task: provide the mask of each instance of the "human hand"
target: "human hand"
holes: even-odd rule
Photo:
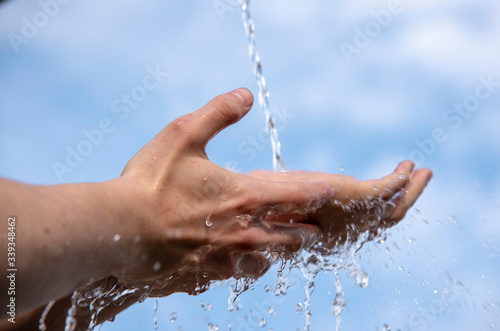
[[[352,177],[344,175],[302,171],[284,172],[262,171],[254,171],[248,175],[261,179],[277,181],[319,181],[330,183],[335,189],[334,198],[326,205],[316,212],[306,215],[283,215],[267,216],[277,222],[307,223],[319,225],[322,229],[324,236],[322,241],[327,246],[332,247],[345,240],[348,235],[351,240],[356,240],[358,234],[367,230],[375,231],[380,228],[392,226],[404,218],[406,213],[419,197],[432,176],[432,172],[428,169],[420,169],[413,172],[414,164],[410,161],[406,161],[399,164],[393,173],[380,179],[360,181]]]
[[[330,185],[306,178],[306,182],[273,182],[238,174],[217,166],[208,159],[205,148],[209,140],[224,128],[238,121],[250,110],[254,99],[247,89],[240,89],[217,97],[199,110],[174,120],[132,158],[125,168],[121,177],[113,182],[115,189],[130,210],[130,218],[117,233],[120,239],[115,245],[117,256],[123,257],[112,273],[121,283],[133,286],[145,286],[153,284],[165,291],[196,293],[212,280],[218,280],[234,277],[260,277],[267,269],[270,263],[260,252],[268,250],[294,252],[315,242],[319,235],[319,227],[306,223],[286,224],[263,220],[268,214],[302,214],[316,211],[333,198],[333,190]]]

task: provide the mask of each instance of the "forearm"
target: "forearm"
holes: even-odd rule
[[[93,279],[103,278],[119,266],[121,259],[115,257],[114,234],[120,232],[117,228],[118,222],[126,213],[118,202],[113,182],[51,186],[41,186],[27,185],[0,178],[0,214],[4,225],[0,231],[2,235],[2,251],[7,252],[7,218],[16,217],[16,303],[18,313],[37,307],[51,300],[62,297]],[[7,259],[5,255],[0,263],[6,271]],[[6,302],[7,291],[1,290],[2,302]]]

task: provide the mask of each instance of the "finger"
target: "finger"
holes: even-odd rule
[[[334,190],[329,184],[320,182],[314,183],[299,182],[293,183],[277,182],[273,182],[251,179],[246,185],[247,191],[239,202],[244,204],[240,208],[253,215],[263,215],[269,212],[281,214],[282,213],[304,213],[318,209],[330,201],[334,195]]]
[[[399,197],[395,208],[391,215],[393,220],[401,220],[405,215],[408,209],[411,208],[421,194],[432,177],[432,170],[425,168],[413,172],[411,175],[411,179],[409,185],[405,188],[406,193]]]
[[[192,125],[197,135],[193,142],[199,146],[205,147],[209,140],[215,136],[219,132],[230,125],[235,123],[241,119],[251,108],[253,104],[253,94],[247,89],[242,88],[217,96],[200,109],[192,114],[194,118]]]
[[[407,186],[410,180],[410,175],[414,167],[414,163],[411,161],[402,161],[397,167],[394,172],[378,180],[369,180],[360,182],[361,195],[369,195],[373,197],[377,197],[383,199],[389,199],[392,197],[402,189]]]
[[[237,236],[235,246],[244,253],[250,253],[260,251],[268,251],[284,253],[291,253],[296,252],[303,248],[310,247],[321,238],[321,233],[319,227],[311,224],[283,224],[268,222],[267,224],[258,226],[254,225],[242,230]]]

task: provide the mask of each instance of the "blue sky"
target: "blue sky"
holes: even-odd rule
[[[290,114],[279,124],[286,168],[338,172],[340,168],[361,179],[379,177],[391,171],[401,159],[414,155],[423,166],[431,167],[436,175],[423,196],[403,222],[388,231],[389,238],[384,244],[369,243],[357,255],[360,264],[372,279],[365,290],[354,285],[350,274],[340,274],[348,302],[343,315],[342,330],[380,330],[385,323],[395,330],[434,329],[490,330],[492,324],[499,326],[500,284],[500,196],[500,85],[474,105],[475,92],[485,79],[500,83],[500,2],[492,0],[310,1],[254,1],[250,4],[274,114]],[[0,176],[32,183],[47,184],[106,180],[118,176],[128,159],[172,119],[197,109],[216,95],[244,85],[257,94],[240,14],[233,1],[70,1],[57,9],[25,42],[13,47],[13,35],[23,37],[23,16],[31,23],[44,8],[39,2],[12,0],[0,6]],[[274,284],[275,270],[271,270],[252,291],[242,295],[242,311],[226,313],[227,288],[219,287],[196,298],[181,294],[159,300],[160,330],[200,330],[213,323],[225,330],[230,322],[237,331],[251,324],[251,320],[269,301],[277,315],[267,317],[266,329],[287,330],[303,327],[304,317],[295,313],[295,305],[304,299],[303,282],[296,272],[297,285],[280,303],[273,302],[263,286]],[[262,139],[262,148],[248,152],[250,138],[262,136],[264,117],[257,104],[247,117],[215,138],[207,149],[211,159],[222,166],[231,163],[243,171],[272,168],[270,144]],[[333,274],[320,274],[313,298],[312,330],[330,330],[335,321],[330,311],[335,280]],[[76,149],[85,138],[84,131],[95,129],[105,119],[115,128],[70,171],[58,177],[53,168],[54,162],[64,163],[69,149]],[[106,324],[101,330],[153,329],[153,301],[149,300],[118,316],[115,322]],[[112,104],[141,85],[146,75],[157,67],[169,74],[125,116]],[[341,45],[356,46],[356,33],[371,28],[372,37],[347,60]],[[464,106],[467,102],[474,110],[461,114],[452,111],[455,104]],[[375,20],[391,8],[397,8],[382,25]],[[200,301],[213,303],[213,311],[201,309]],[[429,143],[437,129],[444,141]],[[167,319],[174,310],[179,316],[173,324]]]

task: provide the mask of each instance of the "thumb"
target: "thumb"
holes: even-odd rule
[[[194,144],[204,148],[210,140],[218,133],[225,128],[239,121],[251,108],[253,104],[253,95],[247,88],[241,88],[230,92],[217,96],[200,109],[192,114],[194,118],[193,127],[194,132],[197,132],[197,136],[193,141]]]

